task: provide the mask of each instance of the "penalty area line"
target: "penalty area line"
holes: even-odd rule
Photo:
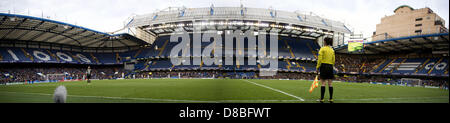
[[[274,102],[295,102],[299,100],[220,100],[214,101],[196,100],[187,100],[169,99],[164,99],[146,98],[135,98],[117,97],[98,96],[94,96],[76,95],[67,95],[68,97],[72,97],[91,98],[99,98],[106,99],[125,100],[132,100],[151,101],[172,102],[179,103],[179,102],[192,103],[231,103],[236,102],[255,103]],[[14,92],[2,91],[1,93],[12,93],[23,94],[38,95],[49,96],[53,96],[53,94],[39,93],[34,93],[18,92]]]
[[[301,101],[305,101],[303,98],[296,96],[280,90],[269,87],[264,85],[260,84],[250,81],[246,80],[241,80],[255,85],[262,87],[275,91],[286,95],[297,99]]]

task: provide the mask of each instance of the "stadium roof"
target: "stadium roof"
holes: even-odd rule
[[[119,34],[110,34],[86,28],[79,26],[57,21],[48,19],[29,16],[12,14],[0,13],[0,41],[31,41],[51,43],[70,45],[85,47],[124,47],[137,46],[142,45],[147,43],[131,35],[125,33]]]
[[[374,41],[366,43],[364,43],[364,52],[354,52],[357,54],[377,54],[397,52],[410,52],[418,50],[446,51],[448,54],[449,48],[449,33],[437,33],[439,34],[435,34],[419,35],[406,37],[394,38],[383,40]],[[335,48],[337,53],[349,53],[347,49],[348,44],[340,47]]]

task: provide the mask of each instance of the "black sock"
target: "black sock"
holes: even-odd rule
[[[323,100],[324,99],[325,87],[326,86],[321,86],[321,96],[320,100]]]
[[[331,85],[329,88],[330,99],[333,99],[333,87]]]

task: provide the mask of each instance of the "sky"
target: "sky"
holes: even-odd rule
[[[138,15],[152,13],[170,7],[179,7],[184,6],[188,8],[210,7],[212,3],[216,7],[239,7],[241,3],[246,7],[257,8],[272,8],[278,10],[293,12],[297,10],[307,12],[311,12],[324,18],[330,19],[343,22],[358,34],[364,34],[364,37],[370,37],[376,29],[376,24],[379,24],[382,17],[392,15],[394,10],[399,6],[404,5],[408,5],[416,9],[421,8],[428,7],[445,19],[446,27],[449,27],[449,0],[0,0],[0,13],[8,13],[27,15],[52,19],[104,32],[112,32],[121,29],[129,18],[134,15]]]

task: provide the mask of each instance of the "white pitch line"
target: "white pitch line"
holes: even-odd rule
[[[140,100],[153,101],[157,101],[174,102],[185,102],[202,103],[220,103],[217,101],[208,101],[190,100],[184,100],[166,99],[162,99],[144,98],[133,98],[119,97],[115,97],[97,96],[92,96],[74,95],[68,95],[66,96],[73,97],[79,97],[96,98],[114,99],[129,100]],[[42,95],[49,96],[53,96],[53,94],[37,93],[32,93],[14,92],[3,92],[6,93],[16,93],[27,94]]]
[[[191,100],[183,100],[167,99],[162,99],[146,98],[131,98],[117,97],[113,97],[97,96],[87,96],[73,95],[69,95],[67,96],[78,97],[85,97],[100,98],[113,99],[130,100],[138,100],[153,101],[157,101],[174,102],[185,102],[202,103],[219,103],[216,101],[207,101]]]
[[[407,98],[374,98],[358,99],[334,99],[337,100],[341,100],[346,101],[344,100],[348,100],[352,101],[350,100],[364,101],[368,101],[383,100],[407,100],[422,99],[444,99],[448,97],[409,97],[411,98],[405,97]]]
[[[74,95],[67,95],[70,97],[77,97],[96,98],[102,98],[111,99],[130,100],[139,100],[156,101],[175,102],[184,102],[203,103],[218,103],[237,102],[294,102],[299,100],[224,100],[210,101],[192,100],[183,100],[167,99],[163,99],[145,98],[132,98],[118,97],[114,97],[96,96],[92,96]],[[4,92],[0,92],[1,93],[12,93],[27,94],[40,95],[49,96],[53,96],[53,94],[39,93],[35,93],[17,92],[10,92],[2,91]]]
[[[219,100],[216,102],[221,103],[265,103],[276,102],[274,103],[279,102],[297,102],[300,100]]]
[[[295,98],[301,101],[305,101],[303,98],[290,94],[277,89],[272,88],[264,85],[253,82],[246,80],[242,80],[249,83],[254,84],[258,86],[260,86],[274,91],[287,95]]]
[[[237,102],[290,102],[299,101],[297,100],[223,100],[211,101],[193,100],[183,100],[167,99],[163,99],[145,98],[132,98],[118,97],[114,97],[96,96],[92,96],[74,95],[67,95],[70,97],[77,97],[96,98],[102,98],[111,99],[130,100],[141,100],[152,101],[156,101],[175,102],[183,102],[202,103],[218,103]],[[0,92],[1,93],[14,93],[27,94],[40,95],[49,96],[53,96],[53,94],[39,93],[34,93],[16,92]]]

